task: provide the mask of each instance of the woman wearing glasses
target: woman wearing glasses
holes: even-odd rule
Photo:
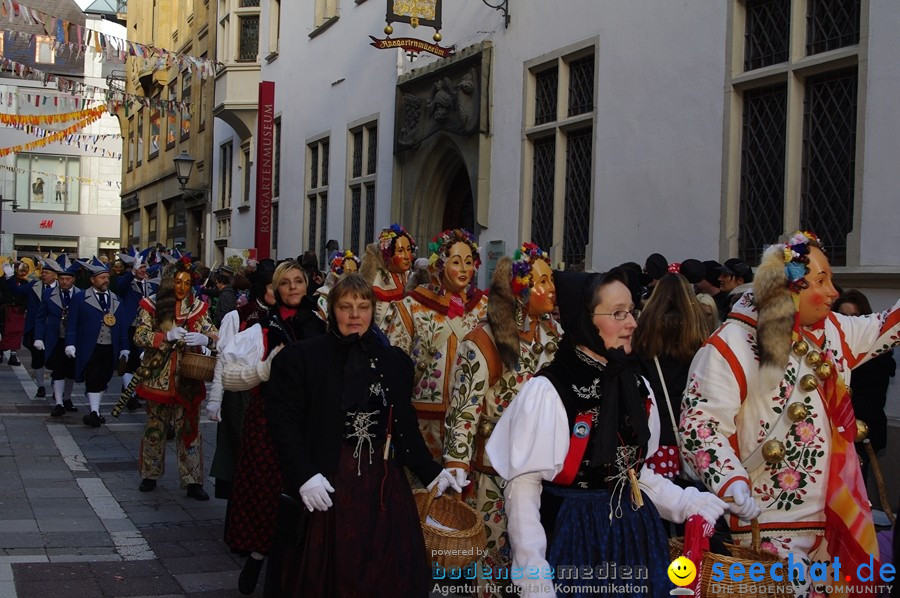
[[[495,470],[509,481],[504,492],[514,571],[526,572],[513,582],[523,587],[523,596],[567,595],[565,584],[554,586],[552,575],[615,563],[646,571],[647,577],[620,595],[666,596],[671,585],[665,573],[669,560],[661,517],[678,523],[697,513],[712,523],[724,512],[725,504],[712,494],[700,494],[695,488],[682,489],[648,468],[640,467],[647,455],[655,453],[659,442],[659,421],[652,394],[638,374],[631,354],[633,334],[637,326],[632,295],[624,272],[618,269],[607,273],[559,273],[555,279],[564,336],[554,361],[527,383],[500,419],[486,447]],[[626,586],[628,582],[611,574],[608,579],[578,579],[571,586],[593,586],[592,591],[618,595],[611,585]],[[529,571],[538,571],[537,579],[528,579]]]

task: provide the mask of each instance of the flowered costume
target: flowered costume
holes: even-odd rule
[[[484,519],[488,542],[484,565],[493,568],[508,568],[511,562],[503,495],[506,482],[491,466],[484,447],[494,427],[523,384],[552,359],[559,342],[560,330],[557,322],[548,314],[535,321],[526,316],[519,333],[520,343],[519,361],[515,370],[503,368],[489,323],[482,323],[465,337],[457,352],[456,366],[453,372],[453,389],[447,413],[443,460],[446,468],[458,467],[471,472],[472,483],[467,501]],[[497,595],[490,586],[478,589],[478,596]]]
[[[176,442],[177,460],[182,488],[192,484],[203,484],[203,466],[202,443],[199,427],[199,408],[206,395],[204,382],[183,378],[179,372],[181,353],[173,349],[168,359],[161,369],[142,381],[135,392],[146,401],[147,419],[141,443],[140,466],[141,477],[145,479],[157,479],[163,476],[165,460],[166,425],[174,419],[175,430],[181,432]],[[143,299],[140,304],[134,341],[137,346],[144,348],[148,358],[156,351],[164,351],[173,344],[166,340],[166,333],[161,331],[156,323],[156,296]],[[179,326],[190,332],[199,332],[215,339],[218,331],[209,317],[207,304],[190,295],[177,303],[174,326]]]
[[[386,328],[386,318],[390,310],[391,303],[397,301],[402,300],[406,294],[405,287],[408,277],[408,272],[403,274],[394,273],[386,269],[379,269],[375,280],[372,286],[376,299],[376,303],[373,316],[373,321],[375,325],[383,330]]]
[[[722,496],[728,487],[737,480],[745,480],[763,511],[759,517],[764,548],[776,549],[780,554],[795,553],[795,561],[832,561],[833,553],[825,539],[827,494],[830,470],[834,463],[858,467],[852,442],[856,432],[849,400],[830,405],[829,382],[821,383],[809,392],[801,387],[802,377],[815,373],[805,357],[792,351],[781,383],[769,392],[761,393],[757,387],[758,367],[757,310],[752,293],[745,293],[734,307],[724,325],[701,347],[692,364],[682,407],[680,431],[684,445],[684,456],[711,490]],[[823,352],[836,369],[833,385],[849,385],[850,370],[900,343],[900,302],[886,312],[853,318],[831,312],[819,325],[800,328],[802,338],[809,344],[809,352]],[[847,534],[864,546],[875,546],[871,514],[867,509]],[[785,459],[771,465],[755,455],[767,440],[781,440],[785,449]],[[839,462],[833,460],[836,446],[847,443],[834,437],[831,422],[848,422],[840,436],[849,435],[849,451]],[[732,532],[739,543],[749,543],[749,524],[729,515]],[[805,405],[806,416],[792,422],[788,414],[800,415],[799,410],[787,408],[794,403]],[[847,562],[842,558],[842,571],[847,572]],[[798,595],[807,590],[798,586]]]
[[[392,345],[399,347],[410,356],[416,365],[412,402],[418,417],[420,430],[433,457],[440,457],[443,451],[444,422],[451,395],[451,371],[455,363],[459,342],[486,316],[487,298],[482,291],[471,285],[464,301],[460,296],[447,292],[437,285],[420,285],[401,301],[394,302],[386,318],[385,331]]]

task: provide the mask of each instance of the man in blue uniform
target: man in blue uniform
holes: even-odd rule
[[[23,343],[25,347],[29,349],[32,359],[31,363],[37,388],[36,398],[46,398],[46,391],[44,383],[45,375],[44,363],[45,359],[45,354],[43,350],[35,348],[34,343],[35,338],[34,329],[44,290],[55,287],[57,274],[54,270],[47,268],[42,268],[40,280],[36,280],[26,284],[17,284],[13,269],[11,265],[4,264],[3,269],[9,290],[14,294],[20,296],[27,296],[27,303],[25,319]],[[9,365],[14,365],[11,357]]]
[[[91,272],[91,286],[82,294],[74,297],[70,307],[66,335],[65,355],[75,359],[75,381],[84,382],[91,412],[83,417],[83,421],[87,426],[98,427],[106,421],[100,414],[100,402],[110,380],[118,357],[127,358],[129,354],[127,336],[128,323],[122,317],[122,302],[114,293],[109,292],[109,272],[107,266],[94,257],[92,261],[83,265]]]
[[[44,351],[47,357],[46,364],[51,371],[52,388],[55,404],[50,416],[61,417],[67,412],[77,412],[71,398],[75,377],[75,359],[65,356],[65,338],[69,312],[74,297],[83,293],[74,286],[76,270],[81,267],[79,263],[70,264],[66,255],[62,253],[56,261],[45,260],[43,269],[51,269],[57,272],[58,285],[44,291],[42,303],[36,320],[34,346]]]

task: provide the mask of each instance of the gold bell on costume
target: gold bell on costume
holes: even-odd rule
[[[806,355],[806,360],[810,367],[815,367],[819,365],[819,364],[823,362],[823,355],[819,352],[811,352]]]
[[[861,442],[865,441],[868,436],[869,430],[868,425],[864,421],[860,419],[856,419],[856,442]]]
[[[809,344],[804,340],[799,340],[794,343],[792,348],[794,353],[799,356],[805,355],[809,350]]]
[[[799,422],[805,420],[809,414],[808,406],[802,403],[796,402],[789,405],[787,409],[787,415],[792,422]]]
[[[807,374],[802,376],[799,382],[799,385],[802,390],[806,392],[811,392],[815,390],[818,386],[818,379],[813,374]]]
[[[786,452],[784,444],[779,440],[769,440],[764,443],[762,449],[762,454],[765,461],[770,464],[775,464],[781,462],[785,457]]]
[[[834,370],[831,364],[827,362],[823,362],[817,366],[815,372],[819,379],[826,380],[833,375]]]

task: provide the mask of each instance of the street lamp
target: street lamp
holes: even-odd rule
[[[180,154],[173,159],[176,170],[176,177],[180,184],[182,191],[185,191],[185,187],[190,177],[195,160],[196,159],[188,154],[186,150],[182,150]]]
[[[0,234],[3,234],[2,217],[3,213],[2,206],[3,203],[12,203],[11,208],[14,213],[19,207],[15,199],[4,199],[0,193]]]

